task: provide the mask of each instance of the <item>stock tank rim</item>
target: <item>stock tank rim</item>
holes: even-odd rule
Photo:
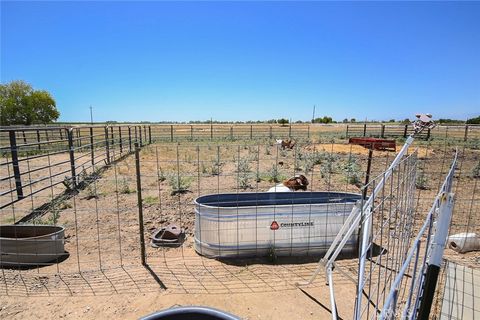
[[[46,236],[50,236],[59,234],[65,231],[65,227],[61,226],[56,226],[41,224],[17,224],[19,225],[13,224],[4,224],[0,226],[0,239],[5,240],[16,240],[21,239],[23,240],[43,238]],[[8,229],[12,228],[13,229],[34,229],[39,228],[52,229],[52,231],[33,236],[21,237],[15,237],[3,236],[2,229],[6,229],[4,228]]]
[[[315,205],[355,203],[362,199],[362,194],[358,193],[350,192],[324,191],[314,191],[300,192],[260,192],[218,193],[202,195],[194,199],[193,203],[197,206],[205,208],[231,210],[239,207],[246,208],[267,208],[272,206],[279,207],[283,207],[295,205]],[[247,197],[250,196],[254,197],[251,201],[255,201],[257,204],[245,205],[238,205],[238,197]],[[226,206],[218,205],[214,205],[215,202],[225,203],[225,201],[218,201],[219,197],[232,197],[232,199],[227,202],[233,204]],[[329,195],[332,197],[323,197],[327,200],[337,199],[341,201],[327,201],[319,202],[320,198],[315,196],[321,196]],[[265,197],[266,199],[260,201],[268,202],[269,201],[273,203],[258,204],[258,195]],[[280,204],[275,202],[280,199],[286,201],[291,200],[288,203]],[[292,200],[305,200],[304,202],[296,203],[291,203]],[[217,198],[217,201],[202,202],[205,200]]]

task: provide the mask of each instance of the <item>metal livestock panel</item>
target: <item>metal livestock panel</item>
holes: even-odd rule
[[[317,255],[326,251],[339,231],[356,202],[362,198],[360,194],[336,192],[265,192],[261,193],[236,193],[205,195],[195,199],[195,250],[201,255],[214,258],[229,257],[266,256],[270,255],[285,256]],[[351,235],[344,250],[351,252],[357,248],[358,238],[358,231]]]

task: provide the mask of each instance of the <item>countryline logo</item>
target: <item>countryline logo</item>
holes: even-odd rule
[[[276,231],[274,230],[278,230],[280,227],[285,228],[308,227],[310,227],[314,226],[314,222],[313,221],[305,222],[285,223],[277,223],[277,221],[272,221],[271,226],[270,224],[270,229]]]

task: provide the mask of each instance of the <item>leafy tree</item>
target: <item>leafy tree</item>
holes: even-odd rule
[[[26,82],[17,80],[6,84],[0,84],[0,125],[21,125],[46,124],[55,121],[60,116],[57,110],[55,101],[47,91],[41,90],[35,90]]]
[[[410,124],[411,123],[410,119],[407,118],[403,120],[402,123],[403,124]]]
[[[392,123],[396,122],[395,121],[395,119],[391,119],[387,122]]]
[[[456,124],[463,124],[464,122],[463,120],[449,119],[450,118],[445,119],[441,119],[443,118],[437,120],[437,123],[441,123]]]
[[[288,119],[280,118],[282,119],[278,119],[277,122],[278,123],[282,125],[283,126],[287,124],[288,122],[289,124],[289,120]]]
[[[333,121],[333,119],[331,117],[325,116],[322,118],[316,118],[314,119],[314,123],[332,123]]]
[[[355,123],[356,121],[356,119],[355,118],[351,118],[350,121],[351,123]]]
[[[471,118],[466,121],[467,124],[480,124],[480,116],[479,116],[475,118]]]
[[[344,123],[348,123],[349,121],[347,118],[343,119],[342,123],[343,122]]]

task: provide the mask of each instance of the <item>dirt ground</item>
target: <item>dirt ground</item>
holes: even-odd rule
[[[155,311],[177,305],[206,305],[227,311],[246,319],[291,319],[330,318],[330,302],[324,277],[319,277],[313,285],[304,288],[305,293],[295,286],[296,282],[307,280],[317,266],[316,259],[272,264],[263,261],[241,265],[234,265],[200,257],[194,252],[192,239],[194,224],[193,200],[199,195],[222,192],[265,191],[276,183],[274,178],[283,179],[299,173],[305,174],[310,181],[309,190],[337,190],[360,193],[359,185],[350,180],[343,168],[353,156],[357,165],[358,181],[363,183],[368,151],[358,146],[352,146],[340,141],[330,143],[314,144],[306,142],[294,150],[282,151],[272,144],[240,143],[204,144],[193,143],[171,144],[156,144],[144,147],[140,154],[140,165],[145,234],[148,243],[152,231],[169,223],[175,223],[186,229],[187,240],[183,247],[176,249],[154,249],[147,244],[146,258],[153,271],[168,289],[164,290],[151,274],[139,264],[140,256],[138,214],[134,154],[120,161],[103,172],[78,194],[65,198],[56,205],[57,210],[40,218],[36,223],[55,223],[65,226],[67,259],[57,265],[24,271],[2,269],[0,276],[0,317],[10,319],[79,318],[90,319],[115,317],[122,319],[137,318]],[[458,167],[456,187],[457,200],[451,233],[480,231],[471,215],[480,209],[480,194],[477,180],[470,175],[480,157],[478,150],[463,149],[464,156]],[[419,147],[420,167],[427,177],[423,187],[417,190],[416,210],[425,215],[451,161],[452,147],[422,143]],[[352,318],[355,285],[337,274],[336,296],[341,318]],[[381,173],[395,156],[392,152],[374,152],[372,178]],[[461,255],[446,249],[447,258],[478,267],[479,253]],[[16,215],[23,215],[31,211],[33,203],[21,202],[15,208]],[[356,259],[342,261],[344,267],[356,277]],[[173,195],[179,178],[185,183],[185,191]],[[11,211],[1,211],[2,223],[11,221]]]

